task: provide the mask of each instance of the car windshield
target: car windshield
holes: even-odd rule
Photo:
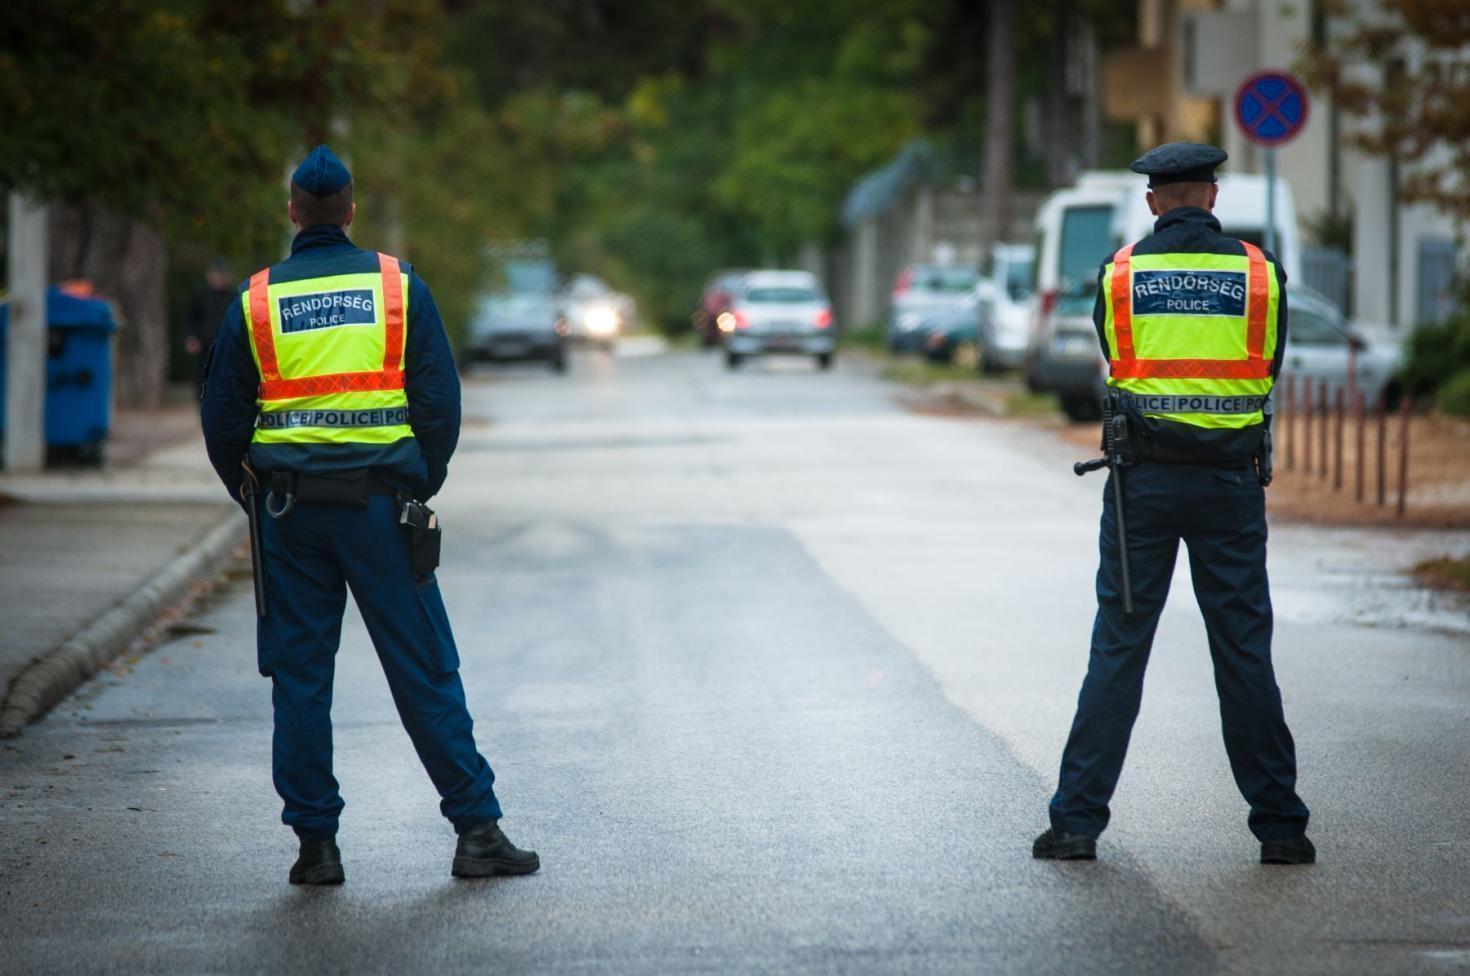
[[[979,279],[978,269],[963,267],[915,267],[911,286],[920,291],[944,294],[960,294],[972,288]]]
[[[745,301],[755,304],[785,304],[812,303],[820,301],[818,294],[810,287],[791,285],[785,286],[773,286],[753,287],[745,294]]]
[[[1316,346],[1345,345],[1348,340],[1347,334],[1330,319],[1312,306],[1302,303],[1292,305],[1290,309],[1288,339],[1289,344],[1311,345]]]
[[[1063,285],[1063,294],[1077,294],[1076,283],[1095,284],[1098,268],[1110,251],[1113,207],[1108,205],[1091,205],[1066,208],[1063,216],[1059,254],[1058,276]]]
[[[481,313],[489,316],[515,315],[551,314],[554,307],[550,298],[544,295],[531,293],[515,293],[507,294],[503,293],[484,297],[480,302]]]
[[[550,261],[538,260],[509,260],[502,265],[505,284],[505,291],[516,294],[549,294],[555,290],[556,278],[554,265]]]
[[[1032,291],[1032,283],[1034,258],[1028,256],[1023,258],[1012,258],[1007,266],[1005,287],[1008,295],[1014,301],[1019,301],[1029,296]]]

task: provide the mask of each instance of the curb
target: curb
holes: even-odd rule
[[[131,644],[163,611],[180,600],[192,582],[217,570],[247,538],[247,526],[242,513],[233,505],[231,511],[184,553],[79,632],[34,660],[13,679],[8,694],[0,704],[0,738],[16,736],[29,723],[39,718]]]

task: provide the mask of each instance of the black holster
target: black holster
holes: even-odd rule
[[[399,496],[398,500],[400,525],[404,528],[408,541],[413,572],[420,577],[426,577],[436,569],[440,562],[442,539],[442,528],[435,513],[427,505],[405,496]]]

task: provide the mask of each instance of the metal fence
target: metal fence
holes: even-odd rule
[[[1332,247],[1307,247],[1302,250],[1302,273],[1303,283],[1321,294],[1345,315],[1351,315],[1352,274],[1351,259],[1342,250]]]

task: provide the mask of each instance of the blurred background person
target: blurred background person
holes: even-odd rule
[[[218,257],[209,262],[201,282],[190,297],[186,318],[185,351],[194,359],[193,372],[197,400],[202,394],[204,369],[209,351],[213,344],[227,310],[239,294],[229,263]]]

